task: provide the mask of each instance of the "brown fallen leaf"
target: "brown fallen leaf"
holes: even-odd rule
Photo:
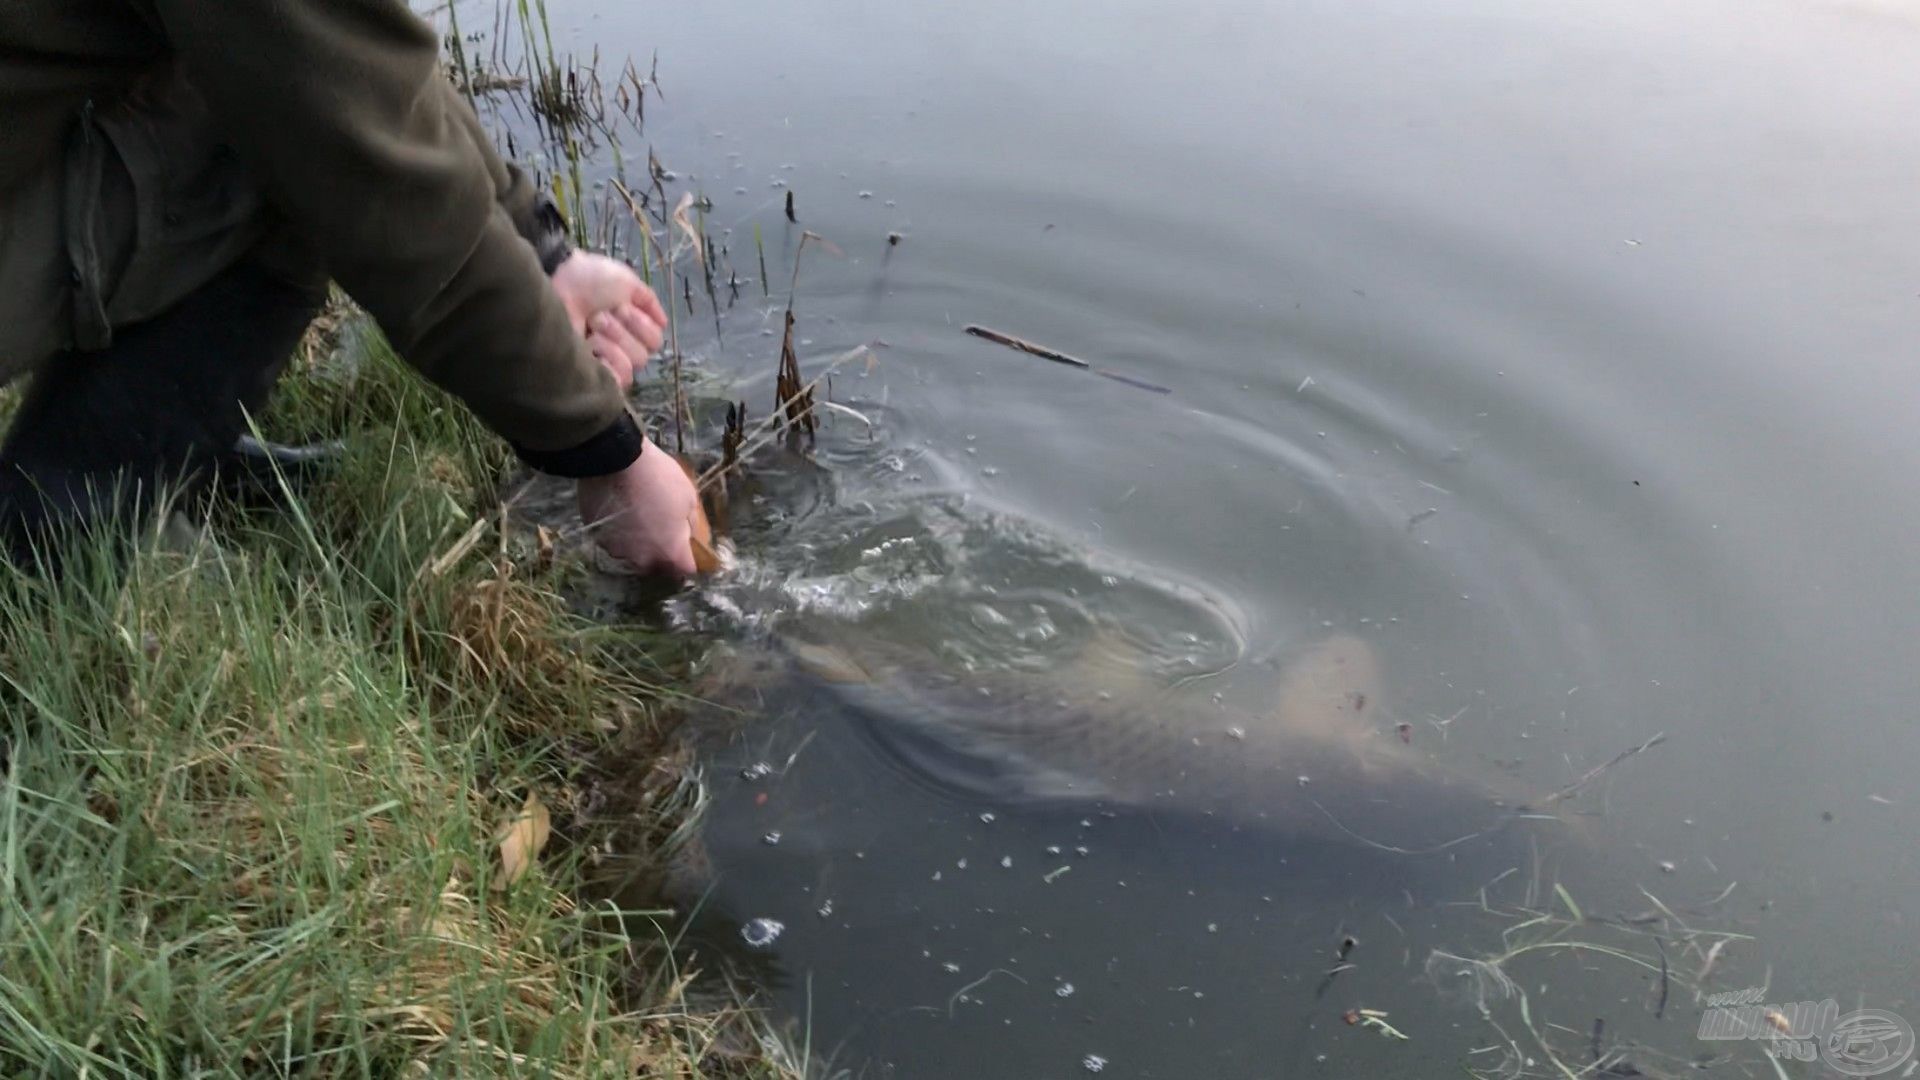
[[[554,563],[556,552],[556,538],[554,532],[545,525],[538,525],[536,534],[537,542],[536,568],[543,571],[551,567]]]
[[[549,812],[536,794],[530,791],[520,813],[503,827],[499,836],[501,871],[491,887],[496,891],[502,891],[520,879],[533,864],[550,839],[551,821]]]

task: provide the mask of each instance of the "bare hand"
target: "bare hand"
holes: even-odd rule
[[[586,338],[594,356],[612,372],[623,391],[630,387],[636,374],[644,369],[649,357],[662,347],[668,318],[656,295],[630,267],[620,261],[594,253],[575,251],[557,267],[551,279],[576,331]]]
[[[690,578],[697,572],[692,541],[696,520],[701,513],[697,491],[680,463],[648,440],[640,456],[627,469],[612,475],[579,480],[577,490],[580,514],[602,548],[640,573]]]

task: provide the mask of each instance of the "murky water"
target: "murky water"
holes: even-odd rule
[[[930,669],[983,679],[1008,669],[1050,671],[1117,626],[1150,674],[1223,717],[1263,715],[1290,653],[1337,634],[1364,639],[1378,656],[1389,714],[1434,762],[1548,793],[1662,731],[1668,741],[1611,769],[1576,799],[1596,853],[1560,867],[1587,916],[1693,905],[1685,923],[1747,934],[1716,949],[1669,924],[1627,946],[1714,992],[1768,984],[1767,1000],[1881,1006],[1914,1020],[1920,592],[1920,381],[1913,361],[1920,328],[1920,5],[1873,0],[1208,4],[727,4],[677,8],[555,0],[560,48],[661,58],[646,134],[661,161],[714,199],[708,221],[747,278],[759,227],[776,287],[748,283],[716,339],[704,297],[683,324],[684,343],[759,413],[769,405],[785,281],[802,226],[845,252],[807,251],[797,298],[803,358],[884,339],[876,366],[842,368],[831,396],[863,415],[829,414],[811,464],[772,462],[740,516],[740,572],[677,608],[682,619],[719,632],[830,630],[920,652]],[[1000,779],[893,740],[912,708],[868,716],[827,693],[781,693],[716,760],[705,935],[766,978],[774,1000],[858,1076],[1423,1076],[1500,1071],[1508,1041],[1481,1018],[1446,956],[1498,953],[1507,919],[1480,910],[1477,889],[1512,865],[1495,898],[1568,913],[1509,848],[1417,861],[1352,844],[1304,842],[1222,817],[995,801]],[[1576,1071],[1589,1062],[1589,1030],[1653,1045],[1638,1067],[1737,1053],[1708,1075],[1774,1075],[1752,1045],[1700,1040],[1694,990],[1604,955],[1540,950],[1509,965],[1537,1023]],[[1008,350],[962,332],[971,323],[1015,334],[1171,390],[1166,395]],[[1558,1072],[1496,994],[1491,1007],[1537,1076]],[[736,931],[755,917],[783,928],[756,951]],[[1405,1041],[1341,1016],[1381,1008]],[[1347,934],[1354,966],[1323,983]]]

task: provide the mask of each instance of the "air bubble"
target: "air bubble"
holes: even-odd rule
[[[763,917],[750,920],[742,927],[741,936],[748,945],[755,948],[763,948],[772,944],[784,930],[784,925],[779,921]]]

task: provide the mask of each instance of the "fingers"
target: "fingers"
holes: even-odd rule
[[[616,375],[624,384],[631,381],[634,371],[644,366],[647,357],[652,350],[646,347],[628,327],[626,323],[610,314],[604,313],[591,320],[590,345],[596,346],[596,355],[614,362]]]
[[[616,383],[623,392],[631,388],[634,377],[634,368],[632,362],[623,349],[603,337],[596,336],[588,339],[589,351],[614,376]]]
[[[693,548],[691,529],[680,529],[648,542],[643,542],[622,552],[623,560],[643,574],[674,578],[683,581],[696,577],[700,571]]]
[[[694,577],[698,572],[698,564],[693,548],[693,531],[690,517],[680,522],[671,531],[671,539],[665,546],[664,565],[663,569],[684,579]]]
[[[659,351],[665,341],[664,322],[655,318],[633,305],[621,305],[614,310],[613,314],[615,318],[643,348],[636,357],[636,367],[643,367],[647,358]]]
[[[628,303],[635,307],[658,327],[665,327],[668,322],[668,316],[654,291],[642,282],[636,280],[628,298]]]

